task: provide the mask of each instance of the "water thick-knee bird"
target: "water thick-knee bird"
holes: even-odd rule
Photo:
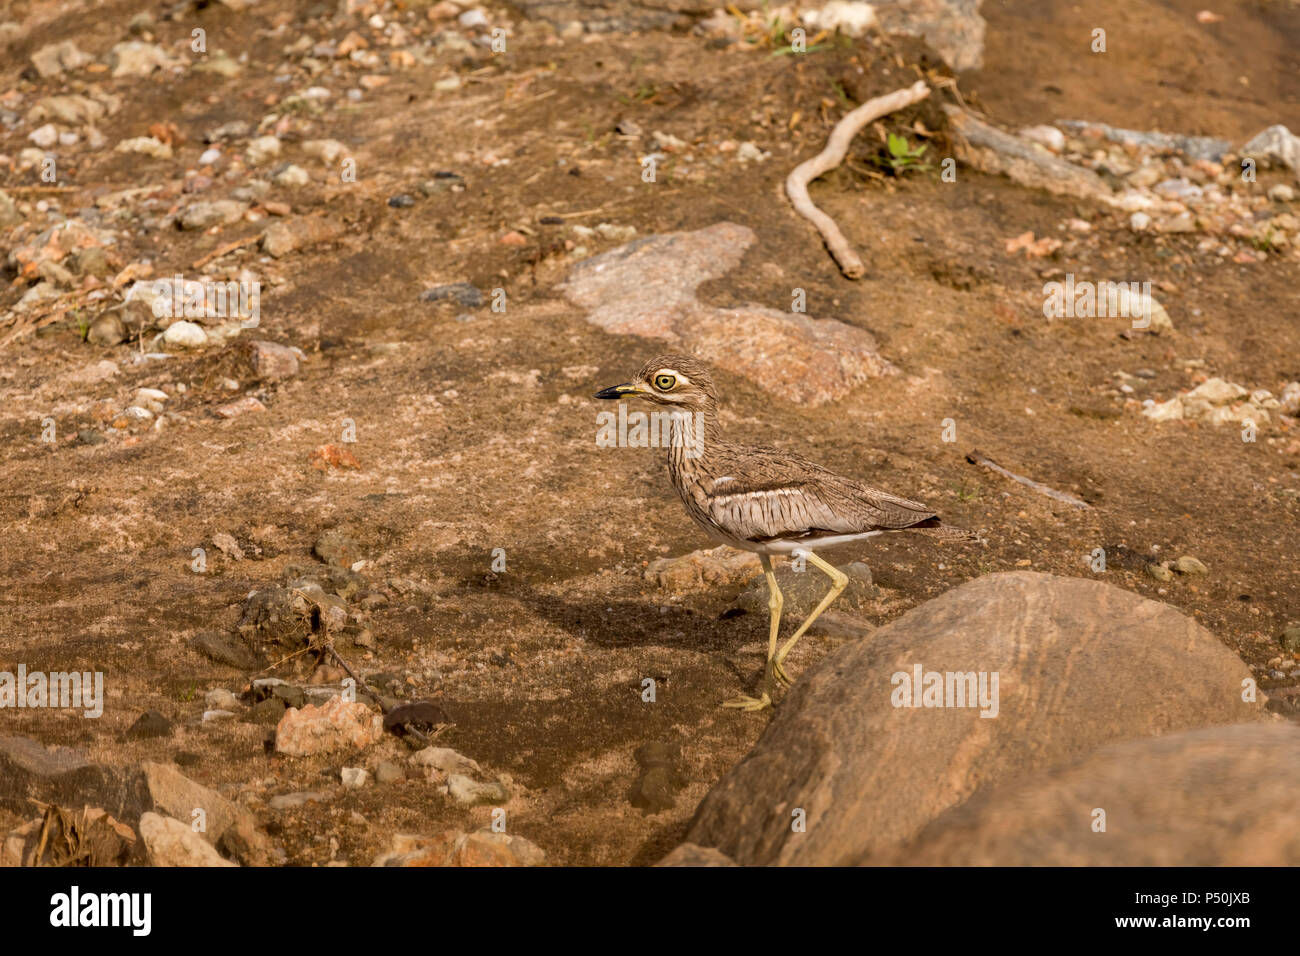
[[[845,588],[848,577],[814,553],[819,548],[861,540],[887,532],[914,531],[949,540],[978,540],[974,533],[943,524],[937,513],[923,505],[837,474],[795,454],[767,447],[743,445],[724,439],[718,422],[718,396],[710,371],[697,360],[683,354],[666,354],[649,361],[631,381],[596,392],[595,399],[642,398],[673,409],[669,450],[669,476],[691,517],[714,539],[758,554],[769,589],[770,628],[767,663],[760,697],[742,696],[723,705],[756,712],[771,705],[776,682],[791,684],[782,664],[792,648]],[[777,647],[783,599],[772,567],[772,555],[801,553],[832,580],[829,592],[785,643]]]

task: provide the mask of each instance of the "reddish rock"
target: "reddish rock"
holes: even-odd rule
[[[311,216],[280,219],[268,225],[262,240],[263,251],[275,258],[279,258],[305,247],[334,239],[344,232],[345,227],[337,221],[326,217]]]
[[[297,374],[299,369],[299,360],[297,352],[288,346],[265,340],[258,340],[251,343],[251,361],[254,371],[261,380],[274,381],[291,377]]]
[[[319,447],[313,452],[308,463],[316,470],[325,471],[331,468],[360,468],[360,463],[348,449],[335,444],[328,444]]]
[[[213,409],[214,413],[222,418],[231,419],[250,411],[265,411],[265,405],[259,400],[252,396],[246,396],[234,402],[218,406]]]
[[[464,834],[456,830],[448,830],[433,836],[409,834],[394,834],[389,851],[376,859],[372,865],[390,867],[439,867],[451,865],[457,842]]]
[[[455,830],[448,830],[433,836],[406,834],[395,834],[389,851],[375,860],[374,866],[423,867],[428,866],[493,867],[536,866],[545,863],[545,853],[535,844],[523,837],[497,832],[484,828],[468,834]]]
[[[377,742],[383,736],[382,717],[360,702],[347,702],[341,696],[332,698],[322,705],[309,705],[301,709],[289,708],[279,722],[276,732],[276,751],[293,756],[302,756],[339,751],[358,750]]]
[[[532,866],[543,864],[545,858],[544,851],[523,837],[494,832],[488,829],[481,829],[466,836],[458,845],[454,864],[463,867]]]

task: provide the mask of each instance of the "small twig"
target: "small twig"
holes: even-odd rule
[[[865,273],[865,267],[833,220],[813,204],[808,193],[808,183],[840,165],[847,153],[851,140],[862,127],[890,113],[923,100],[930,95],[930,89],[924,81],[919,80],[912,86],[868,101],[845,115],[834,127],[822,152],[797,166],[786,178],[786,192],[797,213],[810,220],[822,235],[829,250],[845,276],[851,279],[861,278]]]
[[[548,214],[560,218],[577,218],[602,213],[612,206],[622,205],[627,200],[617,200],[592,209],[580,211],[564,213],[554,213]]]
[[[379,706],[382,714],[388,713],[378,695],[368,687],[362,679],[357,675],[334,647],[332,641],[324,646],[336,661],[361,689],[375,699]]]
[[[978,450],[973,450],[965,456],[968,462],[985,467],[1001,475],[1026,486],[1053,499],[1075,507],[1086,509],[1091,507],[1087,502],[1071,494],[1059,491],[1041,483],[1014,473],[1001,466]]]
[[[211,251],[192,264],[191,269],[200,269],[208,263],[240,249],[258,242],[263,236],[263,232],[258,232],[252,235],[226,243]]]
[[[62,319],[70,308],[79,307],[86,303],[80,300],[94,290],[80,290],[63,294],[42,304],[47,308],[34,315],[18,316],[15,312],[15,318],[10,324],[12,331],[0,343],[0,350],[4,349],[15,340]]]
[[[274,670],[283,664],[313,649],[310,645],[309,645],[282,658],[253,673],[254,676]]]

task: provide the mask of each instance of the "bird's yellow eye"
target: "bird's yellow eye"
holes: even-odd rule
[[[666,374],[660,374],[655,377],[654,382],[655,388],[661,391],[671,391],[675,386],[677,381],[674,375]]]

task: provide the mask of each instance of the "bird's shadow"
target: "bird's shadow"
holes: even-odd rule
[[[754,641],[758,632],[746,619],[753,616],[729,608],[713,613],[683,606],[657,604],[652,597],[644,601],[572,600],[539,591],[525,580],[503,576],[496,589],[499,594],[511,597],[526,605],[530,611],[559,628],[601,647],[634,647],[657,646],[728,651]]]

